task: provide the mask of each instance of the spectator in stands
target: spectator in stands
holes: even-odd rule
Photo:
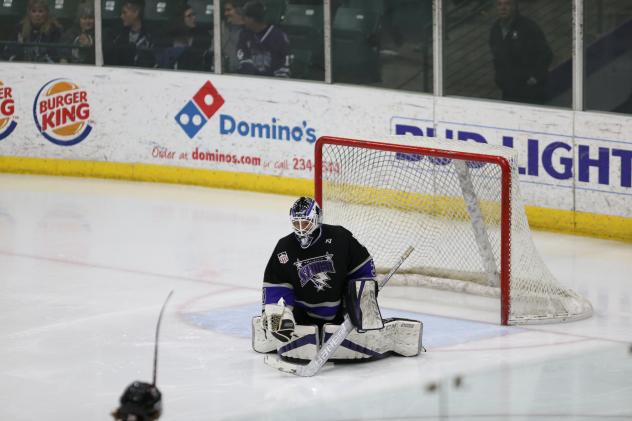
[[[231,73],[237,72],[239,67],[239,62],[237,59],[237,46],[244,22],[242,16],[244,0],[228,0],[224,2],[224,13],[225,21],[223,21],[221,38],[222,42],[222,54],[224,71]]]
[[[122,5],[121,14],[122,28],[119,33],[114,35],[113,39],[110,44],[106,49],[105,58],[106,64],[110,64],[126,66],[149,67],[154,67],[156,63],[153,49],[154,47],[153,38],[147,31],[145,27],[143,18],[144,4],[143,0],[125,0]]]
[[[58,53],[57,48],[47,45],[36,45],[39,44],[51,44],[59,42],[62,34],[62,27],[54,17],[50,14],[48,0],[29,0],[27,6],[27,11],[26,15],[20,22],[17,27],[15,41],[25,46],[11,45],[6,48],[4,54],[9,61],[47,62],[52,63],[58,61]]]
[[[204,30],[198,26],[195,13],[191,6],[186,2],[176,15],[169,32],[171,36],[171,43],[163,52],[160,58],[159,67],[186,70],[211,70],[213,56],[211,46],[212,34],[208,31]]]
[[[552,61],[552,52],[540,27],[533,21],[519,14],[517,0],[497,0],[498,18],[491,28],[489,41],[492,53],[495,72],[495,81],[502,93],[502,100],[539,104],[546,102],[548,95],[548,71]]]
[[[403,45],[404,41],[404,37],[395,17],[397,10],[401,5],[397,3],[393,2],[384,2],[384,10],[381,19],[382,26],[385,34],[389,35],[395,47],[399,49]]]
[[[89,64],[94,64],[95,54],[94,48],[95,26],[94,7],[91,2],[80,3],[78,9],[75,24],[64,33],[62,37],[62,43],[66,45],[73,45],[81,48],[64,49],[61,60],[63,62]]]
[[[264,21],[265,9],[263,3],[259,0],[250,0],[244,5],[243,10],[244,29],[242,31],[238,42],[237,55],[239,62],[238,73],[266,76],[290,77],[290,49],[288,37],[282,30]]]

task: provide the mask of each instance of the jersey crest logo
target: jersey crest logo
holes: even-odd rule
[[[332,240],[331,238],[327,238],[325,241],[325,243],[330,244],[332,244]]]
[[[284,250],[284,252],[282,252],[277,255],[278,259],[281,264],[285,264],[288,263],[289,259],[287,254]]]
[[[321,291],[332,286],[328,282],[332,280],[326,273],[335,273],[335,271],[332,254],[327,253],[326,255],[308,259],[301,261],[297,260],[294,264],[297,268],[302,288],[309,282],[313,283],[317,291]]]

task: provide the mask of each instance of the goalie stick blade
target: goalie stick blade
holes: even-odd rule
[[[311,376],[305,374],[301,371],[299,374],[299,369],[303,367],[299,365],[286,362],[275,356],[271,355],[265,355],[264,358],[264,363],[269,366],[278,370],[286,373],[291,374],[302,376]]]

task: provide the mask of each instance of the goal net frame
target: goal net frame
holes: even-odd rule
[[[323,175],[333,171],[343,171],[335,166],[341,163],[323,161],[323,148],[327,145],[375,150],[379,151],[415,155],[440,159],[450,159],[454,164],[475,237],[479,255],[482,259],[488,277],[496,277],[496,283],[500,289],[500,321],[502,325],[530,323],[546,323],[581,319],[590,316],[592,309],[589,304],[590,312],[576,317],[560,317],[556,320],[538,320],[537,316],[532,318],[536,320],[510,320],[511,304],[512,247],[511,243],[512,225],[512,183],[518,183],[516,169],[511,167],[517,164],[501,154],[481,153],[465,146],[459,151],[452,150],[459,141],[445,141],[451,148],[443,149],[431,143],[429,146],[404,144],[404,139],[399,143],[388,143],[328,136],[318,138],[315,148],[315,199],[323,208],[324,214],[327,215],[326,203],[323,203]],[[466,164],[468,160],[476,163],[497,165],[500,170],[500,219],[499,223],[500,239],[498,262],[494,258],[485,230],[485,224],[482,220],[479,205],[473,189],[466,187],[472,183]]]

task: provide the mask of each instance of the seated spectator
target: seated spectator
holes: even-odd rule
[[[234,73],[238,71],[239,65],[237,58],[237,46],[244,22],[242,14],[242,10],[244,2],[243,0],[228,0],[224,2],[224,13],[225,21],[223,22],[221,35],[222,45],[222,56],[224,71],[230,73]]]
[[[55,18],[49,12],[48,0],[29,0],[27,6],[27,11],[26,15],[17,26],[16,35],[14,40],[21,44],[26,44],[23,46],[13,45],[7,46],[4,54],[9,61],[48,62],[48,63],[58,62],[58,55],[57,48],[47,45],[40,46],[36,44],[50,44],[59,42],[62,34],[62,28]]]
[[[79,4],[75,24],[64,33],[61,40],[64,45],[72,45],[83,48],[75,48],[63,50],[62,55],[61,62],[79,63],[86,64],[94,64],[95,60],[94,42],[95,32],[95,28],[94,7],[92,3],[87,2]]]
[[[197,26],[196,16],[191,6],[185,3],[177,15],[170,31],[172,42],[163,52],[160,58],[159,67],[186,70],[209,70],[212,68],[213,56],[211,47],[212,43],[212,33]]]
[[[244,28],[240,35],[237,48],[237,58],[239,62],[238,73],[266,76],[290,77],[290,49],[288,37],[282,30],[264,21],[265,9],[263,3],[259,0],[250,0],[243,6],[243,14]]]
[[[104,52],[106,64],[126,66],[149,67],[154,67],[156,63],[153,50],[154,45],[152,36],[146,31],[143,18],[144,4],[143,0],[125,0],[122,5],[121,14],[122,28],[114,37]]]

